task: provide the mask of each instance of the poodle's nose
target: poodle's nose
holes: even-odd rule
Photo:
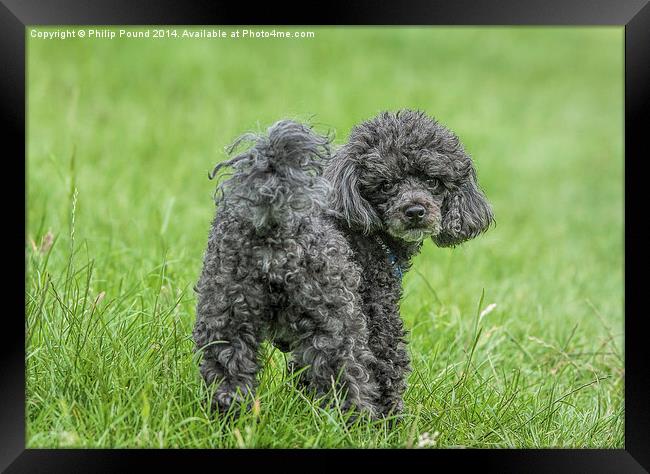
[[[414,221],[420,220],[425,214],[426,211],[423,205],[418,204],[414,204],[416,205],[409,206],[404,212],[407,218]]]

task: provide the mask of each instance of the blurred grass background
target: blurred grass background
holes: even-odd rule
[[[28,40],[27,273],[27,447],[75,446],[104,447],[415,447],[420,446],[623,447],[623,28],[314,28],[315,39],[94,39]],[[269,349],[256,410],[234,422],[212,418],[206,413],[190,337],[195,303],[192,287],[197,278],[214,208],[207,172],[224,156],[223,148],[245,130],[260,130],[280,118],[312,119],[321,130],[336,130],[336,143],[343,143],[352,126],[383,110],[422,108],[456,132],[475,161],[480,182],[495,210],[497,227],[458,249],[438,249],[429,241],[404,281],[403,318],[411,331],[412,373],[404,422],[392,430],[382,423],[358,423],[348,428],[338,415],[315,408],[284,378],[282,355]],[[477,314],[493,302],[497,307],[479,319]]]

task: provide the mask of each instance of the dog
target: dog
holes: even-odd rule
[[[207,384],[217,383],[211,407],[224,414],[235,404],[242,403],[255,391],[261,342],[267,340],[283,352],[292,352],[290,369],[299,371],[300,384],[323,396],[338,388],[344,395],[342,408],[368,412],[372,418],[391,416],[403,411],[403,397],[410,368],[405,332],[399,312],[402,278],[427,237],[440,247],[454,246],[479,235],[494,221],[491,208],[479,187],[474,167],[455,134],[422,112],[405,110],[394,113],[386,112],[354,128],[347,143],[332,154],[329,138],[320,135],[304,124],[286,120],[271,126],[266,135],[246,135],[234,143],[233,150],[243,141],[253,141],[251,148],[214,168],[213,175],[226,166],[235,172],[217,187],[217,213],[211,228],[200,277],[195,288],[198,300],[193,339],[203,356],[199,370]]]

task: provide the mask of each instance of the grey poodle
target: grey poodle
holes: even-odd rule
[[[403,325],[399,312],[402,277],[427,236],[439,246],[453,246],[484,232],[493,220],[491,208],[479,188],[473,163],[454,134],[422,112],[406,110],[395,113],[385,113],[354,128],[347,143],[331,156],[328,139],[313,132],[309,127],[292,121],[277,122],[264,137],[247,135],[235,143],[234,148],[243,140],[254,140],[252,148],[214,168],[233,167],[234,173],[217,188],[218,211],[210,233],[202,274],[196,287],[198,299],[194,339],[203,356],[200,370],[207,384],[218,383],[211,404],[223,413],[236,401],[241,403],[255,389],[260,343],[267,339],[284,352],[292,352],[291,369],[300,369],[300,383],[322,396],[337,388],[345,394],[343,409],[353,408],[377,417],[400,413],[410,366]]]

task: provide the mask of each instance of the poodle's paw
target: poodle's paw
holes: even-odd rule
[[[401,399],[395,401],[391,404],[387,406],[382,407],[380,411],[381,419],[385,420],[387,424],[390,429],[397,427],[404,419],[404,411],[403,402]]]
[[[345,419],[347,424],[350,425],[360,419],[364,419],[369,421],[378,419],[377,408],[371,404],[357,401],[352,401],[348,399],[341,400],[337,400],[330,397],[319,398],[318,405],[321,409],[328,411],[339,411]]]
[[[386,422],[389,429],[394,429],[402,423],[405,418],[404,414],[400,412],[396,413],[395,412],[391,412],[382,416]]]
[[[245,397],[237,390],[225,389],[219,389],[213,396],[211,404],[211,408],[213,412],[217,412],[221,415],[230,414],[237,416],[238,412],[237,407],[241,406],[245,401]]]

